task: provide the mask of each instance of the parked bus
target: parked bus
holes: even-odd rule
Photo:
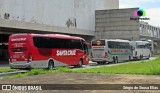
[[[88,52],[87,43],[83,38],[66,35],[54,34],[14,34],[9,37],[9,56],[10,54],[9,63],[11,68],[44,68],[53,69],[53,67],[62,66],[67,66],[65,65],[73,66],[77,66],[81,67],[84,64],[88,64],[89,60],[88,56]]]
[[[142,58],[149,59],[150,58],[152,54],[151,53],[151,49],[150,51],[151,44],[147,41],[131,41],[131,45],[134,47],[133,54],[133,59],[144,59]]]
[[[110,62],[118,63],[120,61],[131,60],[132,54],[131,46],[130,45],[130,41],[126,40],[115,39],[111,40],[113,39],[102,39],[100,40],[93,40],[91,43],[92,47],[91,58],[93,62],[97,62],[99,64],[103,63]]]

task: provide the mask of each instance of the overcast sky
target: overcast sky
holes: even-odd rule
[[[160,28],[160,0],[119,0],[120,4],[120,8],[131,8],[138,7],[144,9],[146,12],[146,17],[148,17],[151,19],[149,21],[145,21],[147,22],[151,25],[155,26],[159,26]]]

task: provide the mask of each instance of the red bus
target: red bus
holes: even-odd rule
[[[53,67],[62,66],[67,66],[65,65],[72,66],[77,66],[81,67],[83,65],[88,64],[89,60],[88,53],[88,48],[87,44],[88,44],[83,38],[66,35],[56,34],[12,34],[14,35],[10,35],[9,40],[8,51],[9,49],[9,60],[10,68],[34,68],[44,68],[53,69]]]

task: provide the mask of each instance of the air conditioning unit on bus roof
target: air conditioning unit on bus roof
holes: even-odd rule
[[[60,36],[66,36],[70,37],[70,35],[59,34],[55,34],[53,35]]]

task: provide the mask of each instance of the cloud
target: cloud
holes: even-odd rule
[[[132,2],[128,0],[119,0],[119,4],[120,2],[119,7],[122,8],[128,8],[139,7],[140,4],[136,4],[138,3],[135,1],[133,2],[132,0]]]
[[[146,17],[149,17],[151,19],[149,21],[145,21],[148,22],[150,24],[154,26],[160,26],[160,20],[159,22],[160,16],[160,11],[159,13],[160,10],[160,6],[159,8],[155,8],[147,9],[146,12],[147,12]]]
[[[154,4],[160,3],[160,0],[131,0],[133,1],[129,0],[119,0],[120,4],[120,8],[126,8],[139,7],[147,7],[149,4],[149,6],[153,6],[154,8]],[[146,6],[143,6],[144,5]]]

